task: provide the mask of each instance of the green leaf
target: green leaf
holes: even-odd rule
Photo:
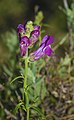
[[[21,102],[17,104],[14,111],[14,114],[16,114],[16,112],[17,112],[20,107],[21,109],[21,105],[24,103]]]
[[[28,77],[34,84],[35,82],[35,77],[31,69],[29,67],[28,70]]]
[[[36,111],[44,118],[46,117],[44,115],[40,108],[36,107],[31,107]]]
[[[42,83],[43,77],[41,80],[40,78],[34,86],[34,90],[35,88],[34,93],[35,97],[38,96],[40,96],[41,85]]]
[[[34,23],[38,25],[40,25],[40,24],[42,21],[44,17],[42,11],[39,11],[35,17],[35,22]]]
[[[12,81],[11,79],[10,84],[11,84],[16,80],[20,78],[24,78],[23,79],[25,78],[22,76],[17,76],[19,77],[15,77]]]

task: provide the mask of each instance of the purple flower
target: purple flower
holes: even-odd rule
[[[54,42],[54,38],[51,36],[46,35],[46,37],[45,35],[39,48],[39,49],[34,52],[30,54],[31,61],[37,60],[43,56],[45,55],[50,56],[53,54],[53,50],[52,50],[50,45]]]
[[[30,42],[31,44],[29,45],[32,45],[37,41],[40,34],[40,26],[36,25],[35,27],[34,25],[34,30],[30,33],[30,37],[29,40],[30,38]]]
[[[32,45],[37,41],[40,34],[40,31],[39,30],[35,30],[31,32],[31,35],[29,39],[30,39],[31,45]]]
[[[40,26],[36,25],[35,27],[34,25],[34,30],[30,33],[30,37],[29,37],[31,45],[33,44],[37,41],[40,34]],[[19,24],[17,28],[18,36],[22,38],[22,36],[27,36],[25,35],[26,31],[26,26],[25,28],[26,25]]]
[[[23,26],[25,25],[19,24],[17,28],[18,36],[20,35],[20,34],[25,32],[25,27]]]
[[[29,45],[30,45],[30,41],[28,37],[26,36],[25,36],[21,38],[20,44],[20,48],[21,56],[25,56],[27,50]]]
[[[40,26],[36,25],[35,27],[34,25],[34,30],[40,30]]]
[[[19,40],[20,40],[20,48],[21,56],[24,56],[25,55],[29,45],[30,47],[32,45],[37,41],[40,34],[40,26],[36,25],[36,27],[35,25],[33,31],[31,31],[30,36],[31,37],[27,37],[26,32],[26,26],[25,26],[21,24],[19,24],[17,28]]]

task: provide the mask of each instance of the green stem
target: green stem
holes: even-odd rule
[[[29,120],[29,107],[27,110],[27,120]]]
[[[28,54],[26,54],[25,63],[25,68],[24,79],[24,83],[23,87],[24,91],[23,96],[23,101],[26,102],[26,106],[27,114],[26,120],[29,120],[29,101],[27,88],[27,82],[28,70]]]
[[[25,92],[26,103],[27,115],[27,120],[29,120],[29,101],[28,94],[29,93]]]

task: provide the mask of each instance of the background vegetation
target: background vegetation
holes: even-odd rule
[[[24,72],[24,69],[20,66],[24,66],[20,58],[19,47],[19,42],[17,36],[17,26],[20,22],[21,23],[23,24],[29,20],[36,20],[36,22],[41,19],[43,20],[41,21],[42,29],[41,40],[44,34],[54,35],[55,41],[52,47],[55,51],[55,55],[50,58],[45,56],[36,62],[34,62],[30,65],[29,66],[29,70],[28,81],[30,85],[33,82],[29,97],[30,99],[30,103],[34,98],[35,100],[34,102],[37,107],[38,105],[40,109],[36,112],[33,110],[31,110],[30,117],[31,120],[41,120],[43,119],[43,115],[45,115],[46,119],[47,120],[74,120],[74,51],[74,0],[67,0],[68,3],[66,3],[66,0],[51,0],[53,1],[47,0],[28,0],[30,1],[24,0],[15,0],[13,3],[13,0],[1,0],[0,3],[0,56],[0,120],[24,120],[25,118],[25,112],[20,109],[18,111],[16,115],[14,113],[14,107],[15,109],[17,103],[21,100],[22,92],[22,79],[17,80],[11,84],[10,83],[11,80],[20,75]],[[42,11],[41,14],[38,14],[38,11]],[[34,47],[37,48],[37,46]]]

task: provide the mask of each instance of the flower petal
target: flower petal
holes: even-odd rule
[[[45,43],[48,39],[48,35],[45,35],[42,40],[41,44]]]
[[[20,42],[21,40],[21,36],[22,38],[25,34],[25,29],[26,31],[25,26],[26,25],[19,24],[17,28],[18,35],[19,39]]]
[[[35,30],[31,32],[31,36],[30,38],[31,46],[33,44],[37,41],[40,34],[39,30]]]
[[[36,25],[35,27],[34,25],[34,30],[39,30],[40,32],[40,26]]]
[[[49,45],[53,43],[54,42],[54,38],[51,36],[45,35],[43,39],[42,38],[42,43],[40,44],[46,43],[44,44]]]
[[[20,42],[20,48],[21,56],[25,56],[26,52],[28,48],[24,42]]]
[[[53,54],[53,50],[49,47],[51,46],[46,46],[43,50],[44,54],[49,55],[47,56],[51,56]]]
[[[30,41],[28,37],[27,36],[24,36],[21,38],[21,42],[25,43],[27,47],[28,46],[30,45]]]
[[[44,55],[43,51],[44,45],[42,45],[39,49],[34,52],[30,54],[30,60],[32,61],[37,60],[43,56]]]
[[[17,28],[18,34],[25,30],[24,26],[25,25],[19,24]]]
[[[54,41],[54,37],[52,36],[48,36],[48,39],[46,45],[51,45]]]

